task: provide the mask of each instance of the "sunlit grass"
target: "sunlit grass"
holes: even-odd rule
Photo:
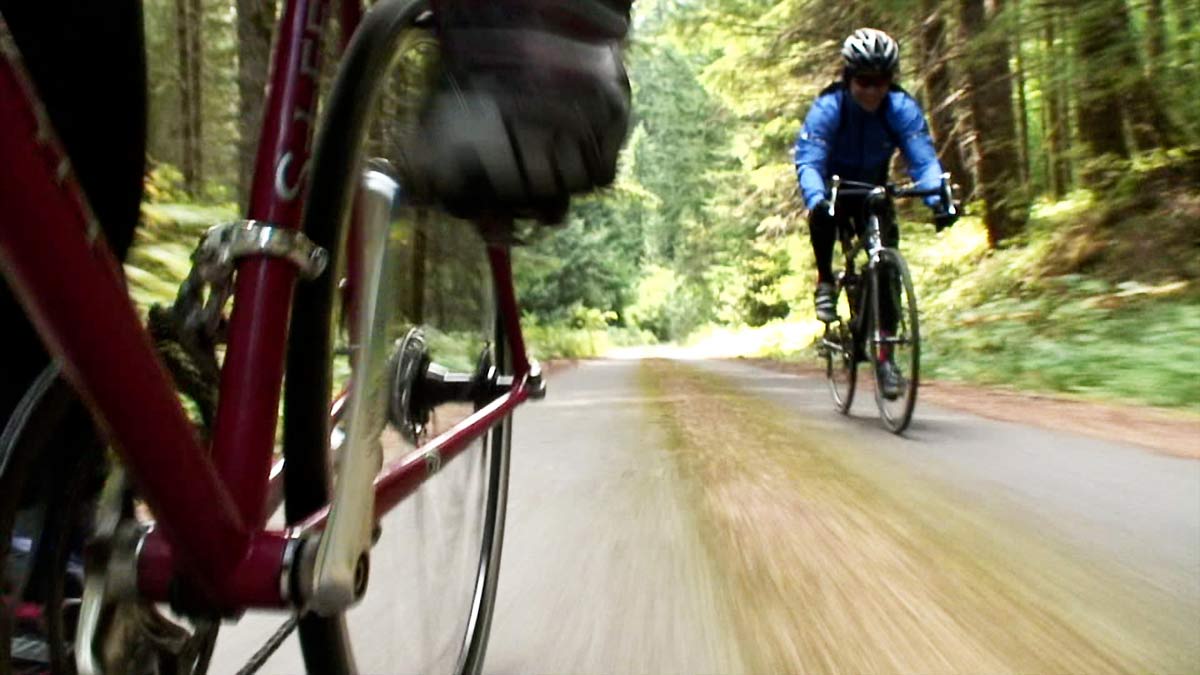
[[[756,356],[789,359],[797,358],[809,352],[811,344],[822,333],[822,325],[814,319],[795,318],[770,322],[760,327],[742,327],[706,326],[688,339],[685,345],[686,351],[698,358],[728,358]]]

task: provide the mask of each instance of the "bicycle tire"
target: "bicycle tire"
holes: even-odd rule
[[[0,674],[8,674],[24,660],[24,669],[38,668],[19,655],[16,622],[10,607],[21,604],[37,608],[45,629],[39,636],[46,661],[40,666],[54,673],[74,672],[72,652],[74,622],[66,618],[63,613],[78,604],[81,579],[71,586],[68,579],[68,559],[79,538],[86,535],[86,515],[90,513],[91,498],[98,492],[97,470],[103,463],[103,451],[85,410],[52,365],[38,377],[0,435]],[[22,644],[28,652],[30,641],[28,635]],[[14,551],[13,544],[20,542],[20,553]]]
[[[894,433],[900,434],[910,425],[916,404],[920,372],[920,336],[918,311],[916,297],[907,263],[897,250],[888,248],[881,251],[877,260],[871,271],[872,287],[871,318],[868,336],[871,360],[876,369],[875,398],[884,425]],[[894,335],[887,338],[892,358],[900,369],[905,381],[902,395],[893,401],[885,397],[878,379],[878,365],[885,355],[876,330],[876,322],[879,318],[879,303],[882,295],[879,289],[879,275],[882,270],[895,270],[898,289],[897,327]]]
[[[401,41],[423,9],[423,3],[400,0],[382,0],[367,13],[348,48],[331,91],[315,147],[311,181],[303,221],[304,234],[329,251],[331,261],[339,259],[362,146],[366,140],[370,115],[385,77],[401,52]],[[316,281],[298,286],[291,321],[284,398],[284,504],[287,523],[297,523],[329,502],[333,475],[330,454],[330,414],[337,277],[329,272]],[[511,447],[511,417],[485,436],[479,455],[487,460],[484,510],[472,591],[459,654],[451,671],[461,673],[479,672],[485,653],[497,583],[507,494],[508,459]],[[308,672],[328,674],[357,672],[352,640],[344,613],[330,618],[308,613],[297,622],[301,649]],[[496,364],[505,367],[510,363],[497,322],[492,321]]]

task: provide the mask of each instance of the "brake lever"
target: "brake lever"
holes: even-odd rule
[[[945,172],[941,175],[942,183],[942,195],[941,197],[949,215],[959,215],[958,207],[954,199],[953,189],[953,185],[950,180],[951,177],[949,172]]]

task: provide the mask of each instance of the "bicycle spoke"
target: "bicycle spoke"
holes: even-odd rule
[[[259,670],[278,649],[297,627],[299,620],[299,615],[293,615],[285,621],[259,649],[243,667],[237,671],[237,675],[251,675]]]
[[[836,409],[844,414],[848,413],[853,401],[856,383],[857,358],[855,358],[854,339],[849,323],[841,318],[854,316],[850,306],[850,299],[843,283],[839,282],[835,300],[839,319],[826,325],[826,329],[820,344],[826,364],[826,374]]]

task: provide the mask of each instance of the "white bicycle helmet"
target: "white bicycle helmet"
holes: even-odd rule
[[[870,28],[860,28],[847,38],[843,44],[842,55],[847,73],[851,75],[859,73],[874,73],[895,75],[899,67],[899,47],[896,41],[885,32]]]

